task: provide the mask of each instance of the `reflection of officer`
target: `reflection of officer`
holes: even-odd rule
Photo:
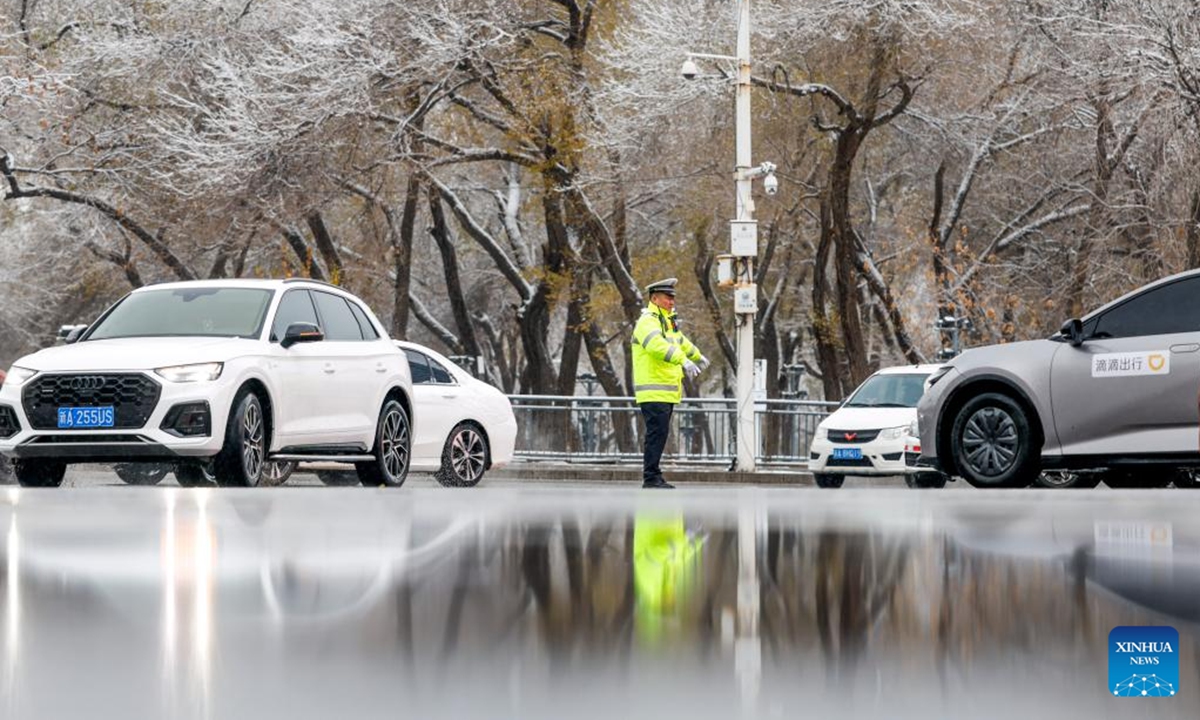
[[[668,514],[661,515],[638,513],[634,522],[633,556],[636,609],[636,626],[639,637],[649,643],[661,640],[667,625],[678,627],[697,582],[696,574],[701,558],[703,538],[694,537],[687,531],[682,514]]]
[[[710,363],[679,329],[674,309],[677,278],[670,278],[650,284],[647,288],[650,303],[642,312],[632,335],[632,358],[635,396],[645,423],[643,488],[673,488],[663,478],[660,468],[660,461],[667,440],[673,407],[681,401],[683,374],[694,379]]]

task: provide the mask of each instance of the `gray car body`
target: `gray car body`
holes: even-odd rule
[[[1014,397],[1026,408],[1041,448],[1040,466],[1044,468],[1099,468],[1130,464],[1155,463],[1200,466],[1200,411],[1197,404],[1200,376],[1200,330],[1190,332],[1129,337],[1088,339],[1076,347],[1059,333],[1047,339],[990,346],[968,350],[948,363],[948,370],[926,392],[917,409],[922,451],[920,464],[931,465],[952,473],[956,470],[947,445],[954,413],[964,399],[995,390]],[[1097,378],[1091,370],[1097,355],[1115,353],[1162,354],[1170,358],[1164,374]],[[1154,282],[1119,298],[1082,318],[1084,327],[1132,299],[1180,280],[1200,280],[1200,272],[1190,271]]]

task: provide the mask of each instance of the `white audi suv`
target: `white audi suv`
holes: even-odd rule
[[[12,458],[17,481],[23,486],[58,486],[69,463],[120,461],[174,461],[180,484],[258,485],[267,461],[352,462],[364,486],[402,485],[410,464],[413,411],[409,365],[364,302],[335,286],[304,279],[282,280],[208,280],[154,285],[131,291],[84,330],[76,330],[65,345],[48,348],[17,360],[0,389],[0,454]]]

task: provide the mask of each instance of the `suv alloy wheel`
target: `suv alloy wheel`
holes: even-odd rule
[[[262,405],[257,395],[252,390],[244,389],[235,398],[227,426],[224,445],[214,462],[217,483],[222,486],[235,487],[257,487],[262,480],[268,443]]]
[[[405,481],[410,466],[412,437],[408,415],[401,404],[395,400],[389,400],[384,404],[377,423],[374,450],[375,460],[370,462],[360,462],[355,464],[356,470],[362,485],[368,487],[386,486],[391,487],[400,487]]]

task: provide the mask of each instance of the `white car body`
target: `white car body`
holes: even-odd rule
[[[916,404],[919,397],[902,399],[911,402],[911,407],[853,407],[856,396],[876,378],[901,375],[921,376],[923,389],[927,379],[940,365],[929,364],[885,368],[874,374],[849,396],[843,406],[819,423],[810,447],[809,470],[815,474],[864,476],[891,476],[902,475],[906,473],[905,450],[917,418]],[[860,458],[834,458],[835,451],[859,452]]]
[[[517,425],[510,401],[499,389],[474,377],[444,356],[424,346],[404,341],[396,341],[396,345],[407,353],[418,353],[433,361],[450,376],[450,382],[437,382],[437,373],[431,373],[428,381],[410,370],[414,380],[412,387],[414,400],[422,421],[414,430],[411,468],[415,471],[433,472],[441,468],[444,448],[452,430],[461,423],[473,423],[482,429],[489,448],[489,469],[503,467],[512,461],[517,433]]]
[[[0,440],[0,453],[8,457],[52,460],[62,462],[201,459],[215,456],[223,447],[228,419],[235,396],[248,384],[262,391],[269,430],[268,454],[347,455],[371,452],[380,411],[389,394],[401,393],[413,424],[408,362],[392,343],[380,322],[358,298],[333,285],[305,280],[212,280],[154,285],[134,290],[99,318],[78,342],[47,348],[17,360],[0,392],[0,412],[7,406],[16,416],[20,431]],[[271,295],[256,333],[243,337],[153,336],[94,339],[89,337],[122,302],[141,293],[207,291],[226,289],[267,290]],[[276,317],[285,296],[295,292],[320,293],[349,303],[347,317],[356,322],[361,336],[354,341],[330,332],[327,319],[321,321],[324,339],[285,346],[275,336],[275,323],[287,321],[288,312]],[[94,429],[64,428],[48,419],[56,406],[93,406],[105,403],[88,384],[99,384],[103,392],[113,392],[107,383],[114,374],[146,391],[118,396],[115,426]],[[163,424],[173,407],[190,403],[207,403],[210,416],[207,434],[183,435]],[[162,370],[219,362],[218,377],[175,381],[164,376]],[[30,410],[40,408],[40,421],[31,423]],[[29,375],[14,382],[14,374]],[[371,330],[362,330],[364,318]]]

